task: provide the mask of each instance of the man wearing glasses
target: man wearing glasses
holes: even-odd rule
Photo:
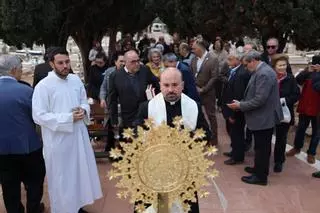
[[[279,43],[278,39],[274,38],[269,38],[267,41],[266,47],[266,51],[261,55],[261,60],[270,65],[271,65],[271,60],[272,56],[278,53],[281,53],[281,51],[279,51]],[[287,67],[287,73],[292,73],[292,70],[290,64],[288,64]]]
[[[123,128],[128,128],[133,127],[139,107],[142,102],[147,101],[146,90],[151,84],[153,89],[154,87],[156,93],[159,92],[159,85],[158,80],[146,66],[140,65],[140,60],[138,55],[134,50],[127,51],[124,56],[125,66],[117,72],[112,73],[109,81],[110,85],[109,89],[110,89],[108,98],[110,111],[111,121],[113,127],[117,128],[119,124],[118,121],[118,102],[120,103],[121,109],[121,114],[122,124]]]

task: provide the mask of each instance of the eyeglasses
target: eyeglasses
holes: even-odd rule
[[[267,49],[274,49],[278,46],[272,45],[269,46],[268,44]]]

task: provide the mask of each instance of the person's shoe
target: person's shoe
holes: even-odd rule
[[[255,172],[255,169],[252,167],[245,167],[244,169],[247,173],[252,174],[256,173]]]
[[[244,162],[242,161],[237,161],[231,158],[225,161],[224,162],[225,165],[234,165],[241,164]]]
[[[315,172],[311,175],[316,178],[320,178],[320,171],[316,172]]]
[[[286,156],[291,157],[295,155],[300,153],[300,150],[296,149],[297,148],[294,148],[290,149],[287,153],[286,151]]]
[[[79,213],[89,213],[87,211],[83,210],[83,208],[80,208],[78,212]]]
[[[283,166],[283,164],[281,163],[277,163],[274,165],[274,169],[273,169],[275,173],[279,173],[282,172]]]
[[[224,152],[223,155],[227,157],[232,157],[232,152]]]
[[[310,164],[315,164],[315,156],[308,154],[307,158],[307,162]]]
[[[240,179],[244,182],[248,184],[261,185],[265,186],[267,185],[267,181],[266,180],[262,180],[257,177],[258,176],[253,175],[251,176],[244,176]]]

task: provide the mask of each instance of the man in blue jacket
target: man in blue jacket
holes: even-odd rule
[[[43,185],[45,173],[45,169],[44,160],[42,154],[42,145],[38,136],[35,130],[35,126],[32,117],[31,104],[33,89],[27,85],[19,83],[17,80],[21,76],[22,70],[21,60],[17,56],[9,55],[2,55],[0,58],[0,114],[1,121],[0,126],[0,179],[2,186],[4,204],[8,213],[24,213],[24,207],[21,202],[21,182],[24,183],[27,193],[27,206],[26,204],[27,213],[38,213],[43,212],[43,207],[40,203],[43,193]]]
[[[182,74],[184,85],[183,93],[198,103],[200,103],[200,98],[199,93],[198,93],[196,88],[195,79],[191,70],[188,65],[182,62],[178,62],[178,60],[177,56],[173,53],[168,53],[163,56],[163,61],[164,65],[166,68],[170,67],[177,68]]]

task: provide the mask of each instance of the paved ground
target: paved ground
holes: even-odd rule
[[[316,170],[309,165],[296,158],[288,158],[282,174],[274,174],[270,168],[269,186],[254,186],[245,184],[240,181],[241,176],[248,175],[242,170],[246,165],[252,165],[253,156],[253,152],[249,152],[244,165],[230,166],[226,166],[222,163],[226,158],[221,155],[222,152],[229,150],[229,139],[225,131],[224,122],[219,114],[219,139],[220,143],[219,150],[219,154],[215,156],[216,166],[220,173],[220,177],[216,178],[216,183],[226,199],[224,204],[227,208],[223,211],[216,189],[213,185],[207,188],[211,193],[209,198],[200,200],[200,213],[319,213],[320,180],[312,178],[310,174]],[[116,189],[114,188],[115,182],[107,180],[106,176],[110,165],[107,160],[97,160],[104,196],[93,205],[85,208],[91,213],[132,213],[133,207],[125,201],[116,198]],[[49,206],[47,188],[43,199],[47,208],[46,213],[49,213]],[[2,197],[0,195],[0,213],[6,213],[3,204]],[[22,187],[23,202],[25,202],[25,194]]]

